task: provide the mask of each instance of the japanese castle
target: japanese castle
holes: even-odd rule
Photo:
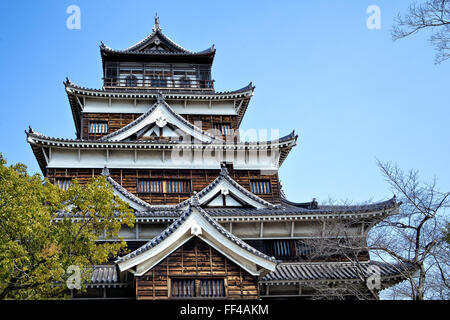
[[[134,210],[135,228],[122,227],[120,235],[128,243],[128,251],[106,265],[95,266],[86,294],[71,292],[73,299],[100,299],[119,298],[142,299],[292,299],[341,298],[347,299],[372,298],[366,281],[376,273],[379,281],[375,293],[405,279],[398,265],[371,261],[367,249],[357,253],[356,261],[340,251],[327,253],[314,245],[325,241],[338,243],[342,239],[331,231],[338,221],[351,221],[344,231],[364,246],[369,229],[389,215],[397,213],[400,205],[395,199],[366,205],[341,206],[321,205],[314,201],[298,203],[287,200],[280,185],[278,170],[296,144],[298,136],[294,132],[270,141],[242,141],[238,130],[256,88],[251,83],[238,90],[216,92],[211,72],[216,50],[214,46],[199,52],[188,51],[164,35],[156,16],[152,34],[124,50],[114,50],[101,42],[100,48],[103,70],[103,89],[81,87],[68,79],[64,82],[76,130],[76,139],[49,137],[30,128],[26,133],[28,141],[43,173],[51,182],[66,190],[74,178],[83,184],[96,176],[104,175],[116,194]]]

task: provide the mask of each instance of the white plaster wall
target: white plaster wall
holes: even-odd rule
[[[266,237],[289,237],[291,233],[291,224],[290,220],[285,222],[276,222],[264,223],[263,232],[263,236]]]
[[[219,149],[215,154],[208,150],[203,152],[198,150],[194,151],[187,149],[164,150],[164,158],[163,155],[163,150],[136,150],[137,154],[135,161],[135,150],[109,150],[109,157],[106,149],[85,149],[80,151],[80,159],[78,156],[78,149],[51,148],[51,156],[49,160],[48,168],[102,168],[106,165],[110,168],[155,168],[194,169],[219,169],[221,161],[234,162],[236,157],[234,150],[227,150],[222,153]],[[233,168],[244,170],[277,170],[277,166],[275,163],[262,161],[258,159],[249,159],[252,161],[244,162],[236,162]]]
[[[236,222],[234,223],[233,224],[233,228],[232,233],[238,237],[259,237],[260,235],[260,223],[250,222],[244,222],[240,223]]]
[[[153,99],[143,100],[136,100],[136,105],[134,99],[111,99],[111,105],[108,98],[85,98],[85,104],[83,112],[88,113],[144,113],[157,101]],[[209,100],[203,101],[187,100],[185,105],[184,100],[169,100],[165,100],[172,108],[176,112],[180,114],[201,114],[224,115],[235,115],[237,114],[234,107],[234,100],[211,100],[211,109],[210,106]]]
[[[314,221],[300,221],[295,223],[294,234],[294,236],[303,236],[307,237],[316,236],[321,236],[322,232],[322,224],[318,221],[312,222]]]

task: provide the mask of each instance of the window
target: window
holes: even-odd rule
[[[190,193],[190,181],[186,180],[169,180],[167,181],[166,182],[166,192],[169,193]]]
[[[151,86],[154,87],[167,87],[167,80],[163,78],[153,78],[151,81]]]
[[[291,241],[287,240],[275,240],[271,241],[266,241],[264,244],[264,250],[266,254],[270,256],[281,257],[291,257],[292,255],[291,245]]]
[[[200,79],[200,87],[203,88],[212,88],[211,73],[210,69],[204,69],[199,71]]]
[[[115,86],[117,81],[118,71],[118,63],[113,63],[109,62],[106,66],[106,75],[105,84],[108,85]]]
[[[163,181],[159,180],[139,180],[138,183],[138,192],[141,193],[163,193]]]
[[[225,295],[224,284],[224,280],[222,279],[202,279],[204,280],[200,280],[200,297],[206,297],[210,298],[215,297],[224,297]]]
[[[171,180],[173,179],[168,180],[146,179],[139,179],[138,182],[138,193],[191,193],[191,184],[190,180]]]
[[[108,122],[90,122],[89,127],[89,133],[100,134],[104,134],[108,133]]]
[[[171,284],[171,296],[179,298],[194,297],[196,296],[195,291],[195,280],[191,279],[172,279]]]
[[[314,248],[305,243],[301,241],[296,241],[295,245],[296,249],[296,255],[300,257],[306,258],[309,257],[315,253],[315,252]]]
[[[213,126],[216,131],[220,132],[223,136],[228,135],[232,135],[231,123],[215,123]]]
[[[72,185],[72,179],[70,178],[60,178],[56,179],[56,185],[61,189],[65,191]]]
[[[268,194],[272,193],[271,189],[271,185],[270,180],[253,180],[255,181],[250,181],[250,190],[252,193],[259,194]]]
[[[182,298],[201,297],[206,298],[216,298],[225,297],[225,292],[224,279],[171,279],[171,297]]]
[[[180,87],[185,88],[189,88],[190,86],[190,79],[187,77],[182,77],[180,80]]]
[[[137,80],[136,76],[132,75],[128,75],[130,76],[127,76],[126,81],[126,86],[129,87],[136,87],[137,85]]]

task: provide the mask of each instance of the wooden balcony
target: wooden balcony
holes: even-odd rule
[[[125,89],[170,90],[197,91],[195,90],[204,91],[214,91],[214,80],[201,80],[183,79],[161,78],[151,78],[145,79],[134,77],[128,77],[126,78],[104,78],[104,88],[113,89]]]

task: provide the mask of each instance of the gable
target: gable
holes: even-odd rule
[[[274,270],[276,266],[276,261],[248,245],[225,229],[200,208],[197,203],[178,218],[174,223],[145,245],[123,257],[117,259],[116,262],[121,271],[129,270],[137,276],[141,276],[157,265],[181,246],[188,241],[195,237],[199,238],[210,246],[254,276],[259,276]]]
[[[138,132],[137,132],[135,136],[130,138],[130,140],[148,140],[160,138],[167,138],[173,140],[179,140],[183,138],[183,132],[177,128],[172,125],[165,123],[164,125],[160,125],[153,123],[144,128]]]
[[[222,188],[218,193],[209,200],[208,201],[203,203],[202,206],[203,208],[210,207],[252,207],[250,204],[243,201],[237,196],[228,190],[230,189]]]
[[[166,52],[177,52],[180,50],[175,50],[174,46],[172,45],[167,41],[166,41],[165,37],[158,36],[158,32],[156,34],[139,47],[132,51],[145,52],[151,51]]]
[[[195,195],[198,199],[199,205],[204,208],[225,207],[242,207],[259,209],[272,208],[276,208],[280,205],[273,204],[259,197],[246,189],[235,181],[229,176],[226,168],[222,166],[220,175],[209,185]],[[177,208],[186,208],[191,200],[192,198],[182,202],[175,207]]]
[[[139,139],[141,137],[168,137],[182,139],[190,143],[192,138],[195,141],[209,143],[214,141],[223,142],[220,138],[214,137],[191,123],[177,113],[160,97],[157,102],[138,118],[124,127],[99,139],[109,141],[131,141]]]
[[[198,238],[192,238],[143,275],[136,277],[136,292],[138,299],[150,299],[166,297],[225,297],[231,299],[238,299],[243,298],[245,293],[245,298],[258,298],[258,278],[250,274],[202,240]],[[220,291],[220,294],[205,291],[199,280],[206,280],[209,278],[215,280],[215,291]],[[184,294],[180,294],[175,281],[183,279],[188,279],[194,282],[188,283],[188,290]],[[240,281],[232,281],[238,276]]]

